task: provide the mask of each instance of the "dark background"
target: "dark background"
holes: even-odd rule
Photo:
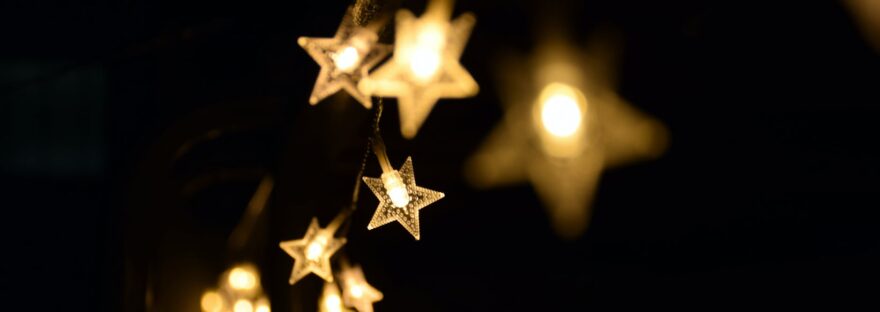
[[[363,265],[369,281],[386,294],[378,311],[544,310],[697,307],[710,310],[734,306],[805,307],[820,303],[877,305],[880,220],[877,143],[880,63],[845,8],[837,2],[561,1],[459,1],[455,12],[473,11],[479,20],[461,61],[481,85],[480,95],[466,100],[441,100],[414,141],[399,137],[396,104],[388,100],[381,126],[395,167],[411,154],[420,184],[446,193],[446,198],[422,211],[422,241],[416,242],[399,226],[391,225],[369,232],[365,229],[377,200],[364,188],[346,249],[349,258]],[[326,224],[349,199],[368,132],[370,113],[346,95],[337,95],[312,108],[306,103],[319,67],[295,43],[297,36],[332,36],[349,1],[219,2],[211,1],[86,1],[4,1],[0,6],[0,160],[3,196],[3,283],[13,291],[7,300],[39,310],[197,310],[198,297],[231,264],[245,259],[257,262],[275,311],[312,311],[322,283],[314,275],[292,287],[286,284],[293,261],[276,246],[278,241],[301,237],[312,215]],[[661,159],[604,172],[590,228],[579,240],[565,241],[554,235],[544,211],[529,184],[486,191],[473,191],[462,179],[461,166],[501,117],[492,59],[507,52],[529,53],[540,37],[542,13],[566,25],[573,42],[584,45],[597,30],[609,30],[621,36],[618,92],[635,106],[665,122],[671,132],[671,147]],[[277,181],[270,203],[245,249],[229,252],[225,243],[261,178],[268,173]],[[424,1],[404,1],[403,6],[421,12]],[[378,176],[380,167],[370,158],[366,175]]]

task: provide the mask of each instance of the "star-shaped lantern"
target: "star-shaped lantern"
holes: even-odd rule
[[[419,210],[445,196],[443,193],[420,187],[416,185],[411,157],[408,158],[399,170],[393,170],[382,173],[381,178],[363,177],[363,180],[379,200],[379,204],[368,226],[370,230],[386,224],[393,221],[397,221],[418,240],[420,239]]]
[[[323,291],[319,300],[319,312],[354,312],[350,310],[345,308],[342,301],[338,287],[336,283],[331,281],[327,281],[324,285]]]
[[[398,97],[402,136],[413,139],[439,98],[463,98],[475,95],[479,88],[475,80],[458,62],[475,21],[475,16],[466,12],[451,22],[451,3],[447,0],[432,0],[424,15],[417,18],[409,10],[400,10],[396,16],[396,36],[393,58],[360,82],[359,88],[366,93],[381,96]]]
[[[551,41],[544,44],[531,62],[509,61],[502,74],[502,100],[506,105],[504,118],[469,162],[467,173],[473,185],[480,187],[491,187],[529,180],[547,208],[554,228],[562,237],[573,238],[579,236],[586,228],[590,216],[589,207],[602,170],[607,167],[659,156],[666,149],[667,131],[660,122],[634,109],[613,91],[609,58],[614,52],[604,48],[575,51],[560,41]]]
[[[346,238],[333,238],[336,227],[332,226],[325,228],[320,228],[317,218],[313,218],[305,235],[302,239],[281,242],[280,247],[292,257],[295,259],[294,265],[289,282],[292,285],[310,272],[322,277],[325,281],[332,281],[333,277],[330,264],[330,259],[333,254],[345,244]]]
[[[352,9],[349,7],[334,37],[328,38],[299,37],[298,42],[321,67],[320,72],[309,100],[310,104],[315,105],[323,99],[343,89],[367,108],[372,108],[370,95],[357,88],[357,84],[368,75],[368,71],[389,54],[392,49],[390,45],[378,43],[378,36],[373,26],[363,27],[356,25],[352,17]]]
[[[342,286],[342,298],[346,306],[355,308],[360,312],[373,312],[373,303],[383,299],[383,294],[378,290],[373,287],[366,281],[362,270],[360,266],[350,266],[343,263],[342,270],[339,274],[339,279]]]

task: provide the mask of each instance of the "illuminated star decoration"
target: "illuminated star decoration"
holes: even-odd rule
[[[319,312],[354,312],[344,308],[337,284],[335,282],[329,281],[330,282],[325,282],[322,294],[319,300]]]
[[[346,306],[355,308],[360,312],[373,312],[373,303],[383,299],[383,294],[378,290],[373,287],[366,281],[362,270],[360,266],[350,266],[344,265],[339,275],[343,291],[343,301]]]
[[[660,122],[634,109],[613,91],[611,80],[613,73],[608,59],[615,53],[603,48],[583,52],[571,50],[565,43],[549,42],[542,45],[543,49],[532,59],[530,71],[527,62],[512,60],[501,77],[503,88],[502,101],[506,104],[504,118],[469,161],[467,171],[470,182],[478,187],[492,187],[529,181],[547,208],[553,227],[560,236],[574,239],[585,231],[590,216],[589,207],[603,168],[657,157],[666,149],[667,131]],[[582,55],[593,55],[584,60]]]
[[[320,228],[317,218],[313,218],[305,235],[302,239],[281,242],[280,247],[292,257],[295,259],[294,265],[289,282],[292,285],[303,277],[309,273],[313,273],[328,281],[332,281],[333,277],[331,269],[330,260],[331,256],[346,243],[346,238],[334,238],[333,235],[336,229],[332,227],[324,228]]]
[[[418,18],[409,10],[399,10],[396,16],[396,35],[394,53],[391,60],[380,67],[360,82],[359,88],[365,92],[373,95],[398,98],[402,136],[409,138],[413,138],[429,114],[433,107],[440,98],[463,98],[475,95],[479,88],[475,80],[458,62],[475,21],[475,17],[467,12],[450,22],[451,4],[445,0],[432,0],[424,15]]]
[[[321,67],[320,72],[309,100],[311,105],[315,105],[323,99],[343,89],[367,108],[372,108],[370,95],[358,89],[357,85],[360,80],[368,76],[368,71],[389,54],[392,49],[390,45],[377,43],[379,37],[374,30],[368,28],[355,25],[350,7],[346,13],[334,37],[328,38],[299,37],[298,42]]]
[[[393,202],[381,178],[363,177],[363,180],[379,200],[379,204],[367,228],[371,230],[393,221],[397,221],[410,233],[414,236],[416,240],[420,240],[419,210],[430,204],[435,202],[445,196],[443,193],[420,187],[416,185],[411,157],[408,157],[402,167],[397,171],[405,187],[408,203],[402,207],[397,207]]]

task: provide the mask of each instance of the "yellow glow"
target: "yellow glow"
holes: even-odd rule
[[[349,73],[356,68],[361,58],[359,53],[357,49],[351,46],[347,46],[339,52],[333,55],[333,59],[337,69]]]
[[[271,310],[267,299],[265,297],[259,299],[256,304],[256,308],[255,308],[254,312],[271,312]]]
[[[231,270],[228,276],[228,282],[230,286],[234,289],[239,290],[250,290],[255,288],[257,284],[257,278],[256,273],[251,267],[245,266],[237,266]]]
[[[351,285],[349,288],[349,290],[352,296],[356,298],[359,298],[363,296],[363,287],[359,285],[355,284],[356,285]]]
[[[565,137],[573,135],[581,125],[581,111],[577,104],[576,99],[566,94],[557,94],[551,96],[542,103],[541,116],[543,126],[550,134],[561,137]]]
[[[562,137],[569,137],[575,134],[581,126],[582,122],[582,112],[579,103],[578,91],[571,87],[563,84],[553,83],[544,88],[540,97],[540,107],[541,122],[543,129],[553,136]]]
[[[325,290],[324,296],[323,296],[321,304],[322,308],[321,311],[330,312],[342,312],[342,301],[340,295],[339,297],[338,291],[331,291]]]
[[[306,258],[313,261],[320,259],[328,242],[327,238],[323,236],[316,236],[308,245],[306,249]]]
[[[202,295],[200,303],[202,311],[209,312],[218,312],[222,311],[223,307],[223,299],[217,292],[213,291],[207,291]]]
[[[400,208],[406,207],[409,203],[410,199],[405,185],[398,171],[394,171],[383,173],[381,177],[385,188],[388,195],[391,200],[393,206]]]
[[[251,302],[249,300],[245,299],[240,299],[234,304],[233,311],[236,312],[253,312],[253,306]]]
[[[427,82],[436,75],[441,65],[441,52],[444,47],[444,40],[446,36],[440,23],[428,23],[420,28],[409,56],[409,68],[415,78],[421,82]]]

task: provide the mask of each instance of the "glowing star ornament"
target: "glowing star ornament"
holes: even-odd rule
[[[325,282],[322,294],[319,300],[319,312],[353,312],[350,310],[345,308],[343,304],[337,284],[334,282]]]
[[[305,235],[302,239],[281,242],[280,247],[292,257],[295,259],[294,265],[289,282],[292,285],[309,273],[313,273],[328,281],[332,281],[333,277],[331,269],[330,260],[331,256],[346,243],[346,238],[334,238],[333,236],[338,226],[335,222],[330,225],[326,228],[320,228],[317,218],[313,218]]]
[[[394,53],[391,60],[377,69],[359,83],[359,87],[363,92],[374,95],[398,98],[402,135],[407,138],[413,138],[429,114],[433,107],[440,98],[463,98],[475,95],[479,89],[475,79],[458,63],[476,18],[470,13],[466,13],[451,21],[451,2],[446,0],[432,0],[423,16],[416,18],[411,11],[399,10],[396,16],[396,33]]]
[[[383,299],[383,294],[379,291],[367,283],[362,270],[360,266],[351,266],[344,264],[339,275],[339,279],[342,285],[343,301],[346,306],[355,308],[360,312],[373,312],[373,303]]]
[[[363,180],[379,200],[379,204],[368,226],[371,230],[397,220],[416,240],[420,240],[419,210],[444,197],[443,193],[420,187],[416,185],[411,157],[408,157],[399,170],[392,170],[380,157],[380,161],[383,165],[383,173],[381,178],[363,177]]]
[[[371,108],[372,104],[369,93],[359,90],[356,85],[363,79],[368,76],[368,71],[387,56],[392,50],[391,46],[378,43],[378,36],[375,29],[378,26],[372,25],[362,27],[355,25],[352,15],[352,9],[349,7],[334,37],[328,38],[299,37],[298,42],[321,67],[320,72],[309,100],[310,104],[315,105],[320,101],[342,89],[346,91],[366,108]]]
[[[585,230],[590,216],[589,207],[601,173],[604,168],[657,157],[666,149],[667,130],[660,122],[636,110],[613,91],[612,81],[613,71],[608,60],[614,51],[601,47],[584,52],[572,49],[562,41],[546,41],[530,63],[511,59],[502,76],[502,100],[505,104],[505,117],[469,161],[467,168],[468,178],[476,187],[492,187],[530,181],[547,208],[554,228],[559,235],[568,238],[577,237]]]

